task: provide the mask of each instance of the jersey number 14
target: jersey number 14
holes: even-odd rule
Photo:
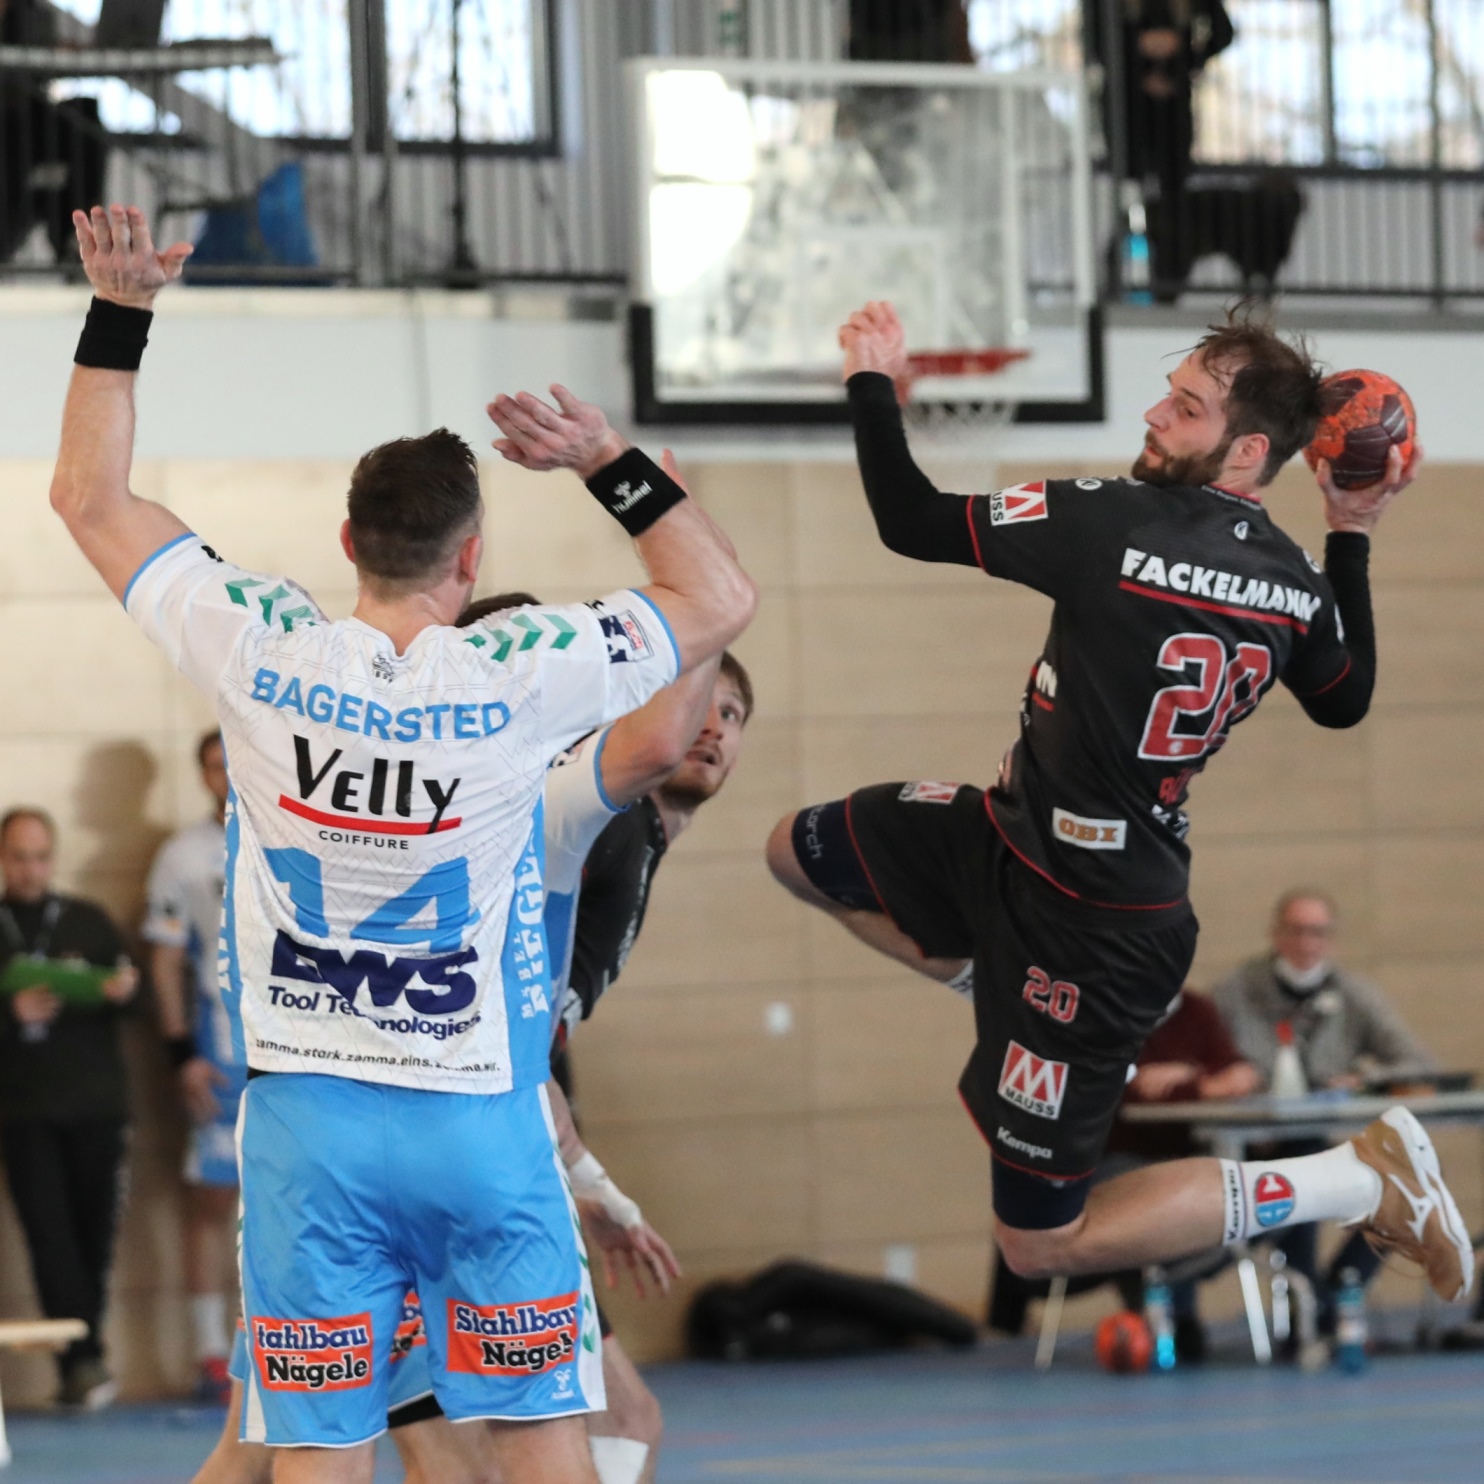
[[[1209,755],[1223,745],[1229,728],[1254,708],[1272,676],[1272,653],[1266,646],[1250,642],[1239,643],[1232,657],[1221,639],[1208,634],[1176,634],[1165,641],[1157,661],[1158,666],[1186,677],[1182,683],[1162,688],[1154,697],[1138,751],[1139,758],[1163,762],[1194,762]],[[1192,666],[1198,672],[1193,683],[1189,678]]]

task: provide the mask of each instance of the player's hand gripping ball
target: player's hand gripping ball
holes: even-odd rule
[[[1105,1317],[1098,1325],[1095,1334],[1095,1348],[1098,1360],[1106,1370],[1123,1373],[1145,1372],[1149,1369],[1153,1353],[1153,1340],[1148,1324],[1142,1315],[1126,1310]]]
[[[1316,469],[1320,460],[1329,461],[1334,485],[1341,490],[1360,490],[1385,478],[1388,456],[1393,445],[1400,450],[1402,468],[1406,467],[1414,450],[1417,418],[1410,397],[1398,383],[1377,371],[1348,370],[1327,377],[1320,386],[1322,416],[1314,438],[1303,453],[1311,469]]]

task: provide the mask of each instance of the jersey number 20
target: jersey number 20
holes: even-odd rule
[[[1223,640],[1209,634],[1176,634],[1165,641],[1157,661],[1159,667],[1188,677],[1183,683],[1166,687],[1155,694],[1138,751],[1139,758],[1163,762],[1199,760],[1222,746],[1229,728],[1255,707],[1272,674],[1272,651],[1256,643],[1238,643],[1234,656],[1229,657]],[[1198,672],[1194,684],[1188,679],[1192,666]],[[1181,718],[1189,719],[1187,729],[1180,729]]]

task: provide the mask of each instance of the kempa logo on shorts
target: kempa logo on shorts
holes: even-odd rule
[[[338,1391],[369,1385],[372,1374],[372,1327],[370,1312],[328,1319],[283,1319],[253,1318],[251,1326],[252,1343],[261,1385],[267,1390],[297,1392]]]
[[[579,1339],[580,1295],[575,1291],[555,1298],[500,1305],[482,1306],[454,1299],[448,1300],[447,1369],[465,1374],[518,1376],[541,1374],[573,1360]]]
[[[1048,515],[1045,482],[1039,481],[1007,488],[988,495],[991,525],[998,526],[1019,522],[1046,519]]]
[[[1039,1057],[1012,1039],[1008,1045],[998,1088],[999,1096],[1008,1102],[1036,1116],[1052,1120],[1058,1120],[1066,1087],[1068,1071],[1067,1064]]]
[[[1001,1126],[997,1130],[996,1139],[1008,1147],[1033,1158],[1051,1160],[1054,1156],[1053,1150],[1045,1147],[1033,1144],[1018,1138]]]
[[[1054,806],[1052,813],[1053,829],[1058,839],[1065,843],[1092,850],[1120,850],[1125,849],[1127,822],[1121,819],[1100,819],[1083,817]]]

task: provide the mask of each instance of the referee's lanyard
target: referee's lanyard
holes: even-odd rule
[[[49,895],[42,915],[40,927],[33,945],[28,949],[18,924],[8,904],[0,903],[0,928],[11,950],[11,956],[21,956],[44,962],[56,926],[62,912],[62,902],[58,897]],[[23,1023],[20,1027],[21,1041],[35,1043],[48,1039],[50,1029],[49,1022]]]

